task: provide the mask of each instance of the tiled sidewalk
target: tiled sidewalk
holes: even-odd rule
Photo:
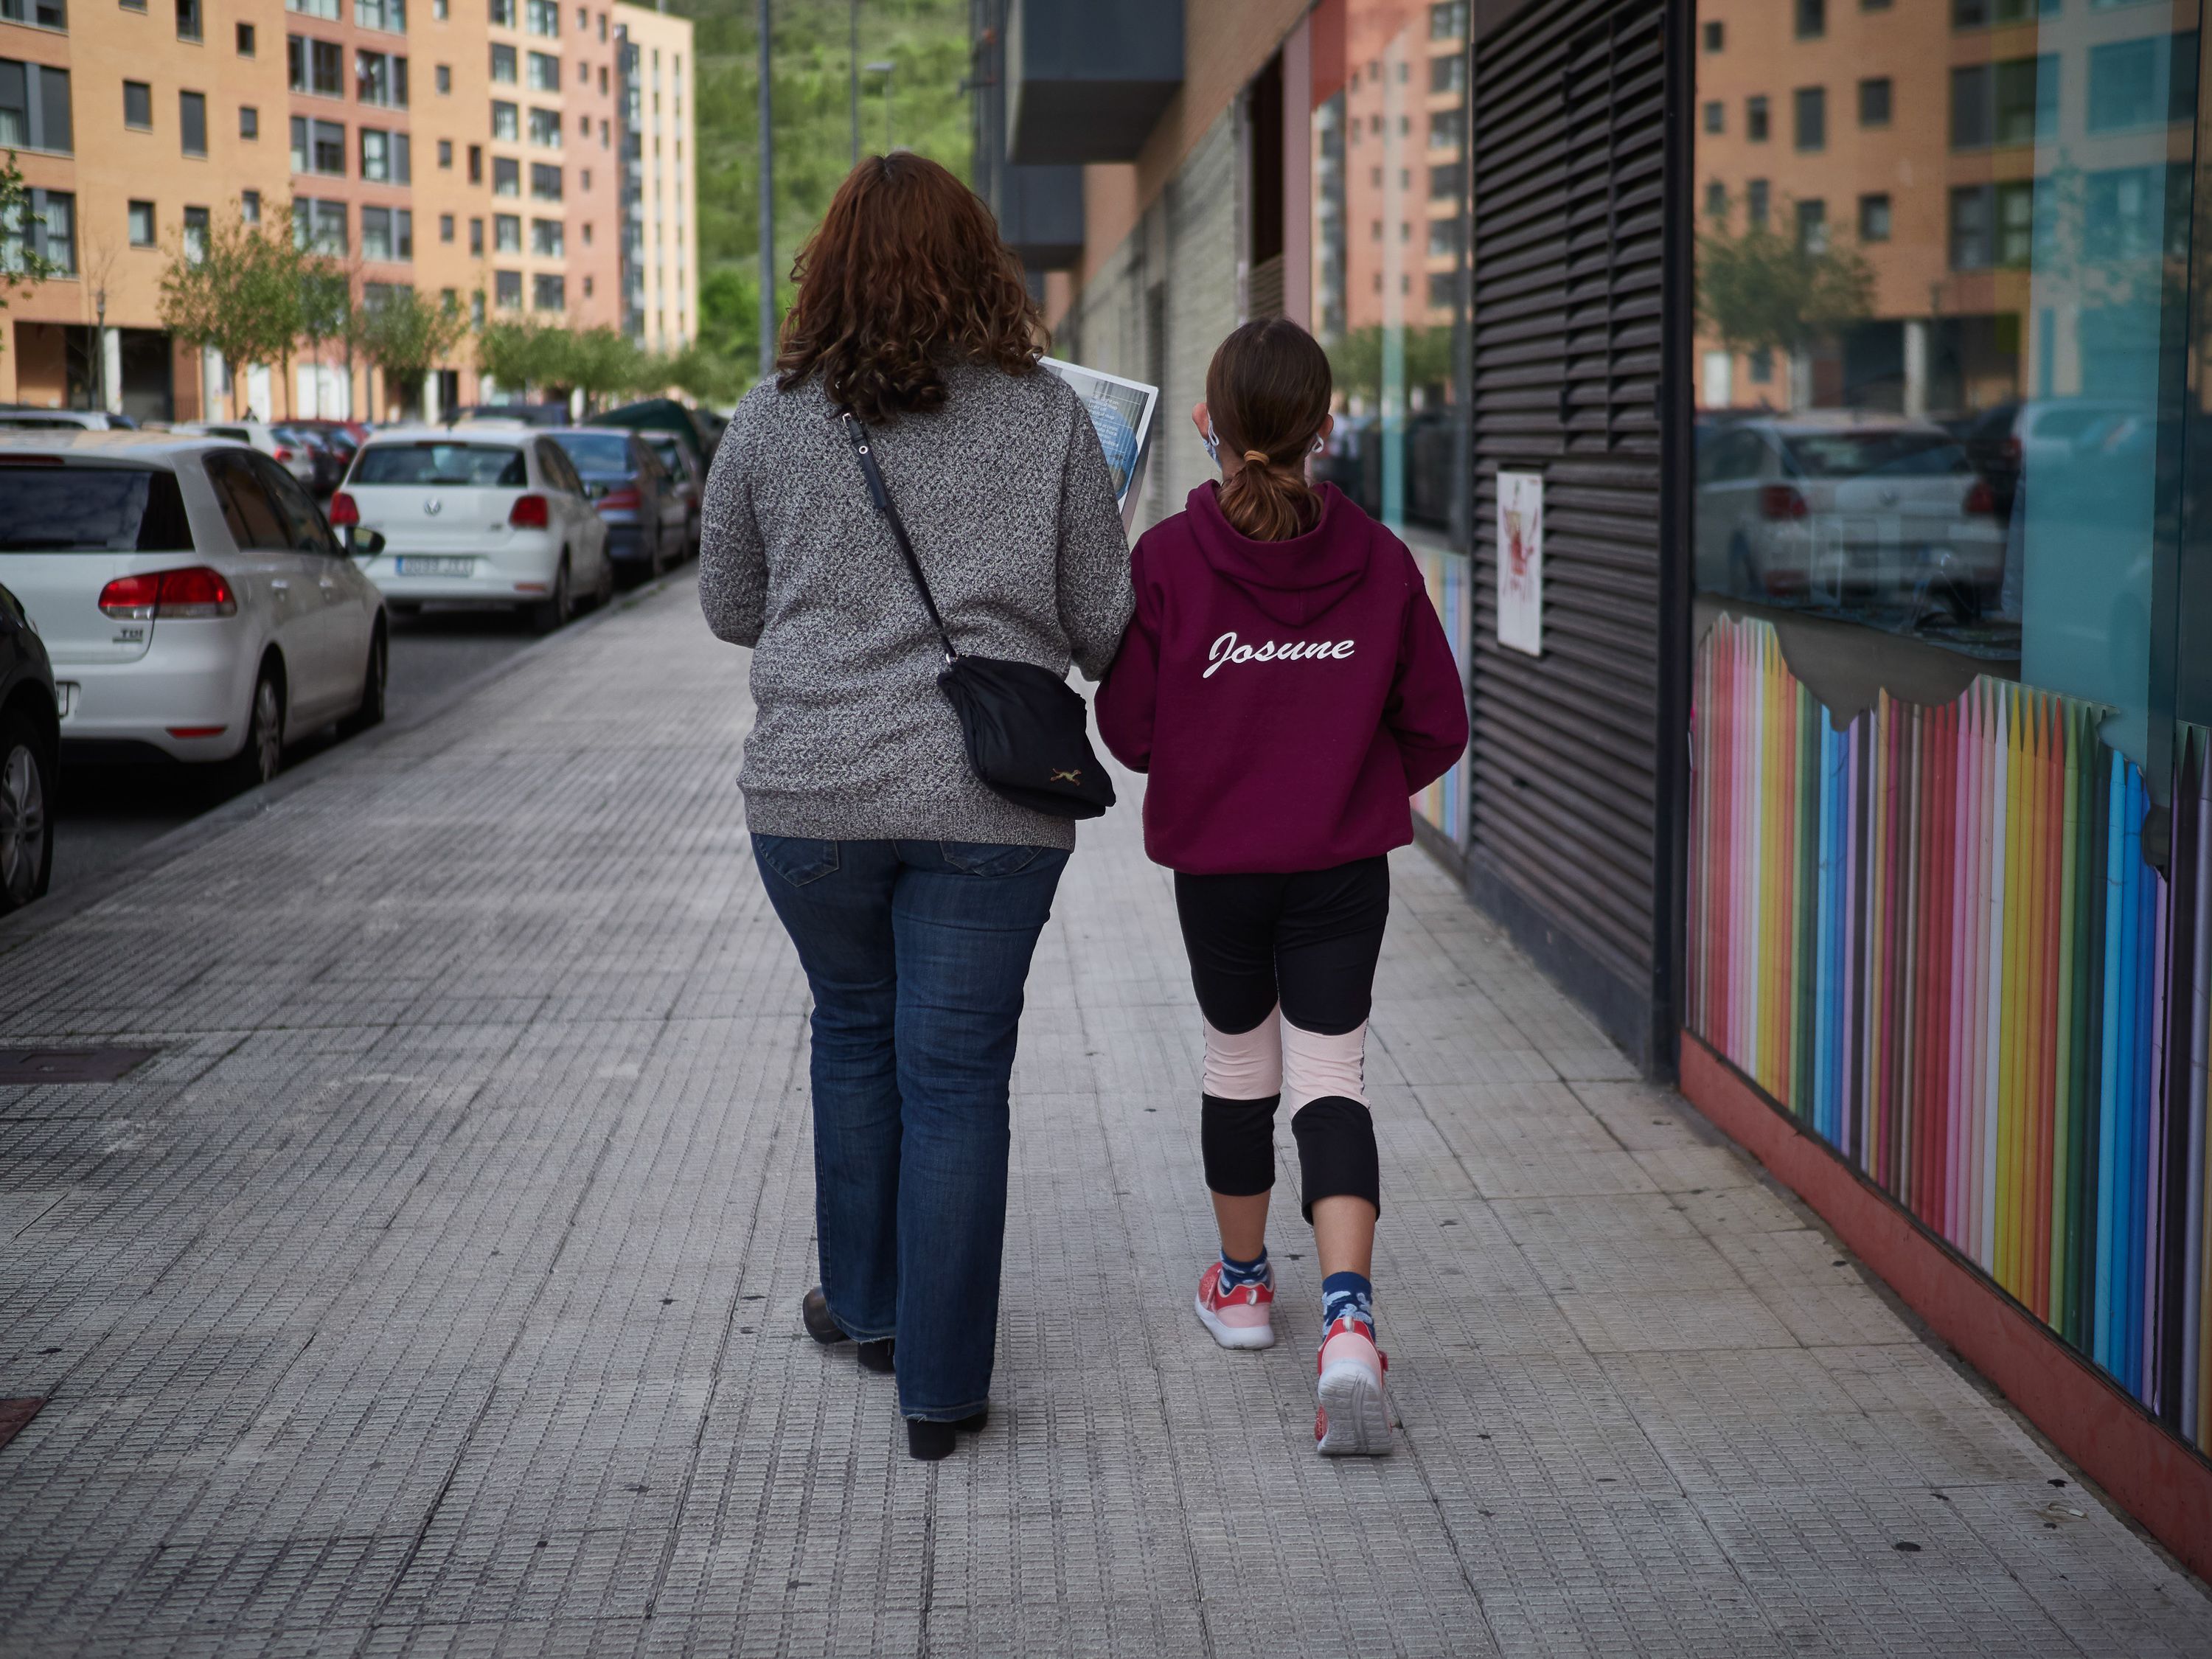
[[[0,1457],[0,1653],[161,1654],[1238,1655],[2206,1654],[2212,1606],[1899,1320],[1836,1248],[1668,1093],[1647,1088],[1418,854],[1403,854],[1370,1057],[1387,1182],[1378,1303],[1404,1435],[1395,1459],[1324,1464],[1310,1452],[1316,1276],[1285,1180],[1276,1232],[1288,1341],[1260,1356],[1216,1351],[1188,1310],[1211,1239],[1195,1145],[1198,1039],[1164,878],[1143,860],[1132,810],[1086,830],[1035,971],[1017,1083],[1013,1215],[991,1428],[941,1466],[904,1458],[889,1384],[803,1338],[795,1305],[812,1277],[802,980],[754,877],[732,781],[747,719],[743,655],[710,640],[684,584],[544,650],[455,710],[279,794],[270,808],[55,926],[0,934],[0,1040],[141,1043],[161,1052],[122,1083],[0,1089],[0,1395],[50,1401]]]

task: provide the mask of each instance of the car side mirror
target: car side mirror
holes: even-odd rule
[[[381,553],[386,544],[386,538],[375,529],[349,527],[347,532],[348,549],[353,556],[359,558],[374,558]]]

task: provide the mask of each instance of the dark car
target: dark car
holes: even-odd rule
[[[554,400],[533,403],[482,404],[463,406],[449,412],[442,421],[448,427],[460,421],[484,419],[514,420],[535,427],[555,428],[566,426],[569,420],[569,406],[565,401]]]
[[[15,595],[0,586],[0,915],[18,908],[46,893],[51,873],[58,755],[59,704],[49,656]]]
[[[313,473],[308,486],[318,498],[328,497],[342,479],[351,456],[350,449],[342,451],[326,431],[304,422],[289,422],[272,427],[271,430],[282,440],[305,448],[313,461]]]
[[[685,556],[686,514],[673,480],[641,434],[628,429],[585,427],[555,429],[547,434],[565,453],[582,479],[586,495],[608,527],[607,555],[626,580],[635,581],[659,574]]]
[[[684,557],[696,556],[700,548],[704,471],[692,450],[674,433],[649,430],[641,434],[669,474],[677,493],[685,509]]]

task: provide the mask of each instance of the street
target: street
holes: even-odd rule
[[[71,914],[0,923],[0,1035],[9,1045],[150,1050],[118,1081],[0,1085],[0,1399],[42,1402],[0,1454],[0,1650],[13,1654],[2171,1654],[2212,1651],[2212,1602],[1870,1283],[1845,1250],[1669,1090],[1650,1086],[1420,851],[1401,852],[1367,1060],[1388,1189],[1375,1276],[1401,1436],[1393,1458],[1323,1462],[1311,1449],[1317,1291],[1291,1180],[1274,1189],[1283,1345],[1256,1355],[1217,1350],[1190,1314],[1191,1288],[1213,1244],[1197,1153],[1199,1032],[1166,875],[1143,859],[1132,776],[1117,811],[1085,829],[1031,976],[1015,1082],[1012,1208],[989,1426],[940,1465],[906,1457],[889,1383],[803,1334],[798,1302],[815,1278],[804,978],[759,887],[733,779],[750,721],[745,655],[708,637],[687,574],[554,643],[420,725],[335,757],[131,884]]]
[[[58,894],[111,870],[138,850],[229,798],[224,788],[189,769],[170,766],[69,767],[60,793],[50,892]],[[387,720],[412,720],[457,686],[530,644],[533,637],[523,617],[504,612],[436,609],[392,620]],[[288,749],[288,762],[294,765],[337,741],[328,727],[308,734]]]

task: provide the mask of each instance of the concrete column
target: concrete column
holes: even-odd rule
[[[112,327],[104,330],[102,356],[103,408],[111,412],[119,411],[122,395],[122,372],[119,331]]]
[[[1928,412],[1929,324],[1926,319],[1907,319],[1903,325],[1904,414],[1909,418],[1924,418]]]
[[[439,421],[443,412],[440,407],[439,392],[439,378],[434,369],[424,376],[422,390],[422,417],[426,423],[434,424]]]

